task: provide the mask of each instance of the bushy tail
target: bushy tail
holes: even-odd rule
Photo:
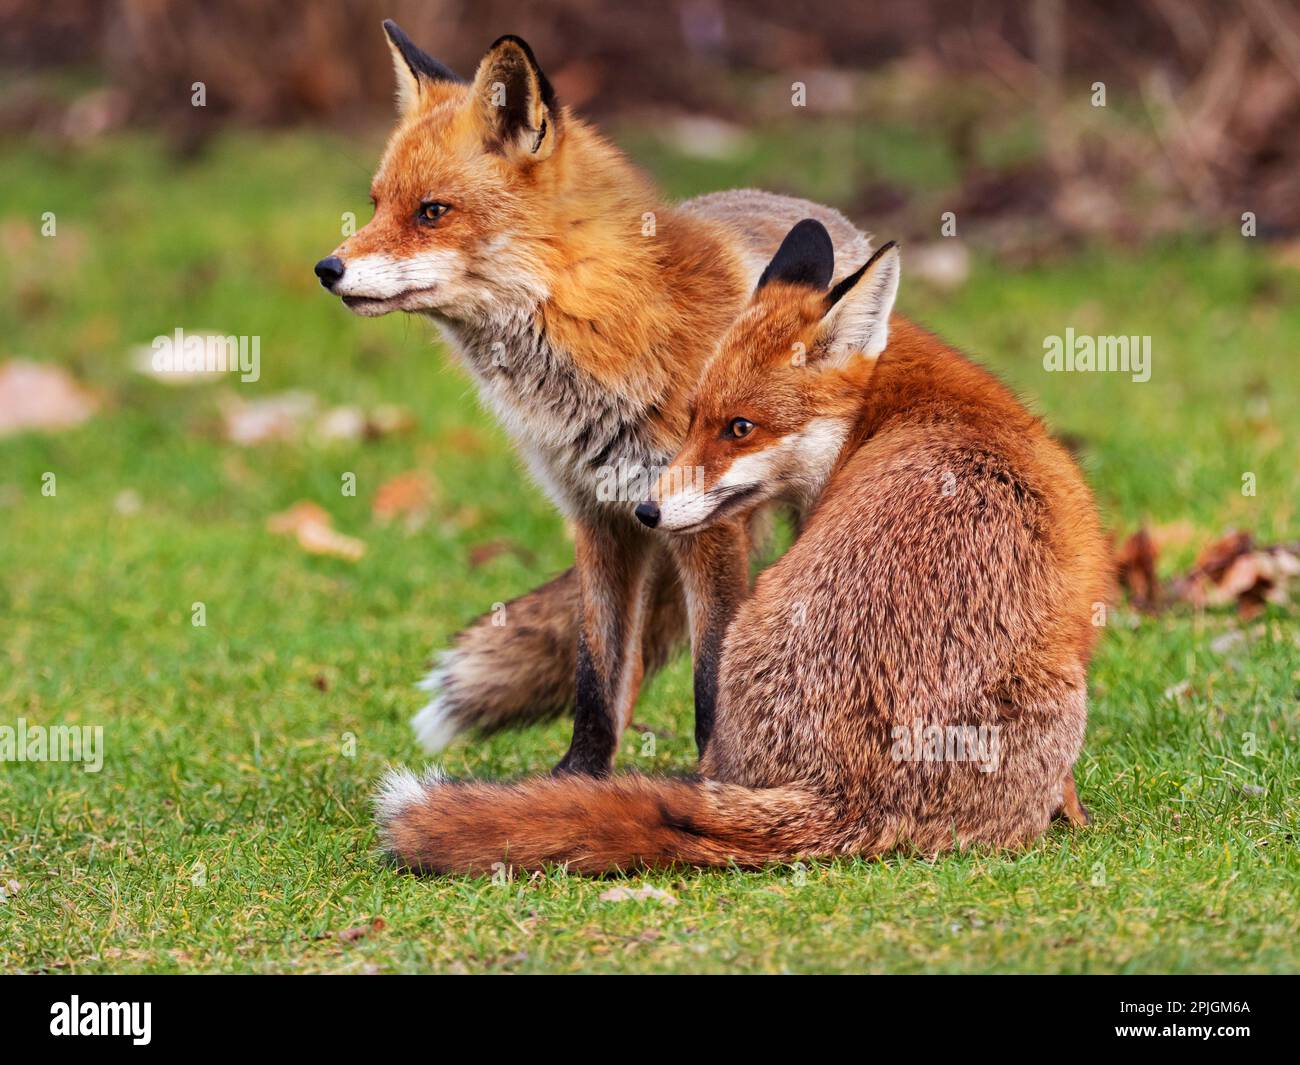
[[[430,701],[414,716],[412,724],[421,745],[431,753],[439,751],[464,731],[492,732],[536,723],[569,712],[574,700],[580,608],[576,570],[571,569],[536,589],[504,605],[504,614],[511,622],[504,626],[497,610],[487,613],[456,636],[452,647],[439,655],[437,665],[418,686],[430,694]],[[672,569],[657,578],[644,629],[643,661],[646,680],[686,642],[685,602]]]
[[[530,871],[554,864],[589,874],[676,865],[756,867],[775,861],[827,853],[829,810],[812,792],[793,787],[754,789],[711,781],[627,775],[604,779],[574,776],[529,779],[514,783],[452,782],[430,773],[421,778],[407,770],[390,770],[376,797],[377,818],[386,847],[403,866],[424,872],[490,874],[497,863]]]

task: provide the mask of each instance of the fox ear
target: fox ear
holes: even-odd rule
[[[830,282],[834,268],[834,251],[832,241],[825,227],[815,219],[804,219],[796,224],[789,232],[759,279],[756,290],[774,281],[812,286],[823,291]]]
[[[552,86],[538,64],[529,45],[517,36],[507,35],[498,39],[486,53],[478,68],[472,92],[478,113],[485,127],[488,147],[520,162],[540,161],[551,155],[559,139],[559,108]]]
[[[463,83],[463,79],[453,71],[430,56],[416,46],[394,21],[390,19],[383,22],[383,28],[387,37],[396,75],[399,113],[404,116],[412,112],[419,104],[424,86],[440,82]]]
[[[897,244],[891,241],[878,249],[864,266],[845,278],[830,291],[825,298],[826,310],[821,323],[820,340],[826,353],[825,358],[829,365],[843,365],[851,355],[859,354],[874,360],[887,347],[890,315],[895,301],[900,277],[901,261]]]

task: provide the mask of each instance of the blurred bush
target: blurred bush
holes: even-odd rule
[[[649,111],[710,116],[725,123],[755,125],[790,118],[789,85],[797,79],[809,85],[809,113],[838,113],[845,122],[875,121],[886,109],[894,120],[924,122],[943,132],[965,174],[960,207],[978,215],[1040,213],[1064,231],[1138,236],[1255,211],[1263,231],[1300,231],[1300,11],[1292,0],[1059,0],[955,2],[940,0],[802,0],[684,0],[660,5],[633,0],[555,0],[539,3],[442,0],[0,0],[0,59],[8,71],[0,128],[85,137],[128,121],[161,127],[181,150],[194,150],[226,123],[265,125],[370,120],[391,104],[391,71],[378,23],[392,16],[427,50],[468,76],[487,44],[506,31],[528,38],[565,101],[601,118]],[[1035,118],[1037,154],[991,168],[973,149],[982,128],[1012,107]],[[53,90],[39,77],[52,71],[81,74],[80,91]],[[1106,85],[1107,109],[1091,106],[1092,85]],[[206,108],[191,106],[193,83],[205,84]]]

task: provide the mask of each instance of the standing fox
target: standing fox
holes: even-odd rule
[[[576,568],[506,606],[504,627],[486,616],[459,636],[425,684],[435,696],[413,721],[422,743],[435,751],[465,728],[492,730],[575,710],[574,737],[560,770],[608,774],[644,674],[660,666],[689,632],[696,660],[697,741],[707,742],[716,685],[716,652],[704,634],[720,630],[736,604],[728,598],[748,568],[748,530],[722,524],[668,546],[639,525],[631,513],[647,471],[665,467],[686,436],[689,394],[724,329],[737,316],[781,238],[794,222],[809,214],[823,222],[846,261],[860,261],[869,251],[868,239],[837,212],[805,201],[750,191],[709,195],[671,208],[617,150],[560,103],[527,43],[504,36],[488,50],[470,84],[417,48],[395,24],[384,23],[397,75],[400,119],[372,185],[375,217],[314,268],[323,285],[359,315],[379,315],[399,310],[427,315],[440,325],[526,459],[533,474],[576,528]]]
[[[1106,553],[1091,495],[1070,457],[999,382],[933,336],[891,313],[901,267],[892,243],[831,289],[834,250],[824,227],[810,219],[792,229],[695,390],[687,437],[673,464],[696,472],[662,481],[659,497],[635,508],[641,521],[672,537],[690,537],[782,498],[809,511],[803,531],[788,552],[760,576],[722,638],[714,729],[695,780],[639,777],[534,779],[513,784],[455,782],[391,772],[376,801],[382,835],[397,860],[419,871],[485,873],[498,861],[531,870],[553,863],[588,873],[677,864],[756,866],[797,856],[876,855],[907,845],[927,854],[976,843],[1015,848],[1034,840],[1058,811],[1086,823],[1072,777],[1086,721],[1086,668],[1095,636],[1090,614],[1108,590]]]

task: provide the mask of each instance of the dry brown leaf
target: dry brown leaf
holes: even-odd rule
[[[1185,575],[1171,583],[1171,596],[1201,608],[1235,604],[1241,618],[1250,619],[1262,612],[1267,602],[1282,604],[1290,600],[1290,584],[1300,573],[1300,556],[1295,545],[1288,544],[1257,547],[1249,533],[1234,530],[1210,544],[1199,555],[1196,565]]]
[[[60,430],[77,426],[89,418],[100,406],[97,397],[78,383],[67,371],[57,365],[21,360],[13,360],[0,365],[0,437],[28,430]]]
[[[1143,610],[1153,610],[1159,602],[1160,590],[1155,567],[1157,552],[1151,536],[1145,527],[1128,536],[1116,553],[1115,562],[1118,580],[1129,593],[1135,606]]]
[[[1198,556],[1194,569],[1217,581],[1221,576],[1236,559],[1252,548],[1253,540],[1251,533],[1233,530],[1205,547]]]
[[[386,926],[386,922],[381,918],[376,918],[368,924],[355,926],[339,931],[335,937],[342,942],[352,942],[362,938],[369,934],[382,931]]]
[[[402,516],[410,522],[423,520],[433,502],[433,491],[429,477],[421,471],[411,471],[393,477],[382,484],[376,492],[372,505],[372,514],[384,524]]]
[[[376,406],[368,415],[366,421],[366,435],[371,438],[378,438],[407,431],[415,425],[415,419],[411,412],[403,407],[391,404]]]
[[[307,524],[297,530],[297,540],[300,546],[309,553],[340,558],[349,561],[357,561],[364,556],[366,549],[365,543],[359,539],[340,533],[328,526],[316,524]]]
[[[329,514],[319,504],[309,501],[301,501],[294,504],[287,510],[273,515],[267,519],[267,527],[269,531],[279,534],[295,534],[302,525],[313,523],[330,524],[332,520]]]
[[[506,554],[513,554],[522,561],[526,563],[531,562],[534,557],[530,551],[518,544],[506,539],[496,539],[477,544],[470,549],[468,559],[470,566],[474,568],[479,568],[496,558]]]
[[[1253,552],[1240,555],[1234,559],[1222,573],[1215,584],[1211,601],[1219,605],[1230,602],[1252,591],[1262,580],[1266,581],[1261,564],[1262,555]]]
[[[319,505],[309,501],[301,501],[285,511],[268,518],[267,527],[272,533],[295,536],[299,546],[309,553],[335,557],[354,562],[364,556],[367,547],[363,541],[343,534],[333,529],[331,516]]]

